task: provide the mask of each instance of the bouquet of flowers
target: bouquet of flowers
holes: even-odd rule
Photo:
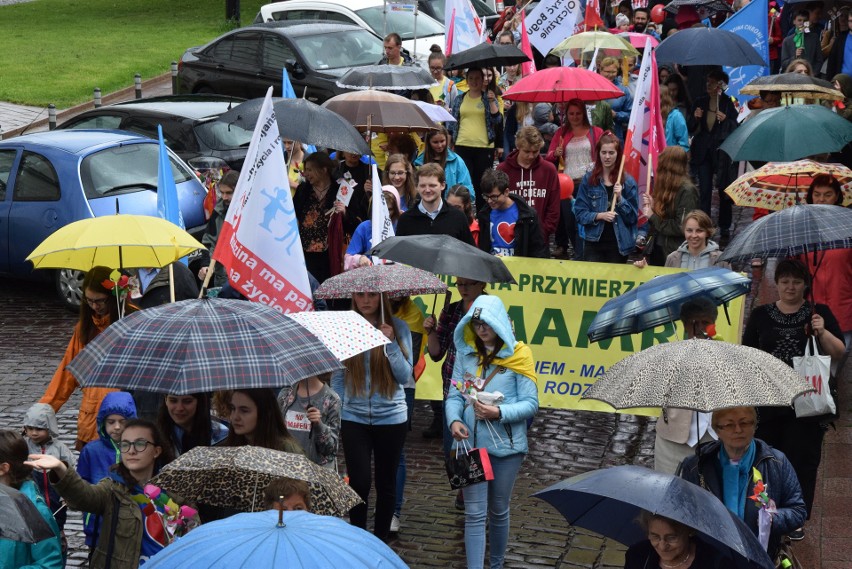
[[[189,506],[178,506],[168,495],[155,485],[148,484],[143,488],[144,495],[148,502],[145,511],[146,515],[157,514],[162,519],[166,533],[165,538],[169,544],[175,539],[181,537],[200,524],[198,512]]]
[[[114,293],[117,301],[119,312],[119,318],[123,317],[127,298],[134,286],[134,280],[116,269],[111,272],[108,279],[103,280],[101,284],[105,289]]]
[[[759,541],[764,548],[768,548],[772,518],[772,515],[777,511],[775,503],[767,494],[767,485],[765,485],[759,472],[754,468],[753,477],[755,482],[754,487],[754,494],[748,498],[755,502],[759,509],[758,525],[759,533],[758,537]]]

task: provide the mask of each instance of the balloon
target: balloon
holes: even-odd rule
[[[574,188],[574,184],[572,179],[567,175],[563,173],[557,173],[558,176],[562,200],[569,199],[573,197]]]
[[[663,4],[658,4],[651,9],[651,20],[656,23],[659,24],[663,23],[666,17]]]

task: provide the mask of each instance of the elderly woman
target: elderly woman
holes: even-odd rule
[[[754,493],[755,484],[762,480],[769,496],[775,503],[777,510],[773,515],[768,546],[769,557],[774,558],[782,537],[802,525],[807,514],[800,486],[792,466],[783,453],[756,438],[757,412],[754,407],[735,407],[715,411],[712,416],[712,425],[720,440],[702,448],[700,455],[685,459],[681,467],[681,477],[710,491],[718,498],[757,535],[759,507],[758,503],[749,499]]]
[[[647,533],[648,539],[631,546],[626,553],[624,569],[649,569],[658,567],[680,569],[707,569],[720,567],[720,553],[702,541],[695,539],[694,530],[681,523],[666,517],[643,511],[637,521]]]

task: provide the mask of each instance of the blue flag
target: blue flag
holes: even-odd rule
[[[286,99],[295,99],[296,95],[293,87],[290,81],[286,68],[282,69],[282,97]]]
[[[167,149],[164,142],[161,125],[158,125],[159,152],[158,167],[157,194],[157,210],[160,217],[184,229],[186,229],[180,208],[176,186]],[[185,257],[182,261],[187,264]]]
[[[754,0],[723,23],[719,28],[735,33],[750,43],[766,62],[766,66],[758,66],[752,65],[733,68],[725,66],[724,70],[730,77],[727,94],[736,98],[741,105],[755,96],[751,95],[740,95],[740,89],[758,77],[769,74],[768,31],[768,0]]]

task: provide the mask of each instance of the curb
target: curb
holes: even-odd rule
[[[135,86],[130,86],[102,96],[102,106],[124,101],[132,99],[135,94]],[[66,109],[61,110],[57,110],[56,118],[58,124],[83,112],[94,108],[92,100]],[[28,130],[39,127],[47,126],[49,119],[45,117],[22,127],[18,127],[2,133],[4,139],[11,138],[19,135]],[[147,89],[161,86],[166,83],[171,83],[172,76],[170,71],[142,82],[142,89],[143,95]],[[46,113],[47,108],[43,109]]]

